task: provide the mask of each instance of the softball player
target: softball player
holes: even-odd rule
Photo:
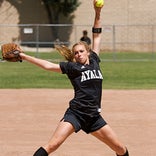
[[[55,151],[66,139],[69,136],[73,133],[82,130],[88,134],[90,134],[94,136],[101,141],[106,144],[115,152],[117,156],[129,156],[127,148],[119,141],[116,135],[100,114],[101,108],[102,83],[103,77],[99,65],[100,60],[99,57],[100,45],[102,28],[101,27],[100,15],[102,7],[96,7],[95,4],[95,0],[93,2],[95,14],[94,22],[92,30],[93,36],[92,51],[89,47],[85,42],[81,42],[74,44],[71,50],[66,47],[62,46],[56,48],[63,54],[70,52],[72,55],[66,56],[67,62],[61,62],[57,64],[44,60],[27,55],[23,53],[20,53],[21,58],[42,68],[46,70],[62,73],[67,75],[71,82],[73,86],[75,93],[73,99],[69,102],[69,106],[55,131],[50,140],[47,144],[39,148],[34,154],[34,156],[47,156],[51,153]]]

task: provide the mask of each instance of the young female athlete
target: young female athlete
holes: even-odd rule
[[[93,0],[95,15],[93,29],[92,27],[93,36],[92,51],[85,42],[80,42],[73,45],[72,50],[71,50],[66,47],[62,46],[56,48],[63,54],[65,52],[70,52],[72,55],[66,56],[67,62],[61,62],[58,64],[52,63],[48,61],[32,57],[23,53],[20,53],[21,58],[42,68],[50,71],[62,73],[67,75],[71,82],[73,86],[75,93],[73,99],[69,103],[69,107],[66,111],[63,117],[51,138],[49,142],[45,145],[39,148],[34,154],[34,156],[47,156],[51,153],[55,151],[66,139],[69,136],[73,133],[82,130],[88,134],[90,134],[94,136],[110,147],[111,149],[115,151],[117,156],[129,156],[127,148],[119,141],[116,135],[100,114],[101,108],[102,83],[102,78],[103,80],[102,74],[100,70],[99,63],[100,61],[99,56],[101,36],[102,28],[101,29],[100,15],[102,7],[95,7],[95,0]]]

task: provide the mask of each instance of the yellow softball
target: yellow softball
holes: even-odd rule
[[[104,0],[97,0],[95,5],[97,6],[95,7],[102,7],[104,4]]]

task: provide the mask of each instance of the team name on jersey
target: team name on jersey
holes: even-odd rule
[[[92,79],[103,79],[103,77],[100,71],[101,70],[89,70],[82,72],[81,81],[81,82],[86,81]]]

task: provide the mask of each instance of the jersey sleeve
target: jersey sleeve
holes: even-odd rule
[[[61,67],[62,74],[66,74],[69,78],[70,79],[72,79],[80,75],[81,75],[81,73],[78,69],[78,68],[74,62],[60,62],[60,69]]]
[[[101,61],[98,55],[93,51],[91,51],[90,55],[90,59],[94,59],[97,63],[101,62]]]
[[[69,73],[69,69],[71,69],[70,63],[68,62],[60,62],[60,67],[63,75],[64,74],[68,74]]]

